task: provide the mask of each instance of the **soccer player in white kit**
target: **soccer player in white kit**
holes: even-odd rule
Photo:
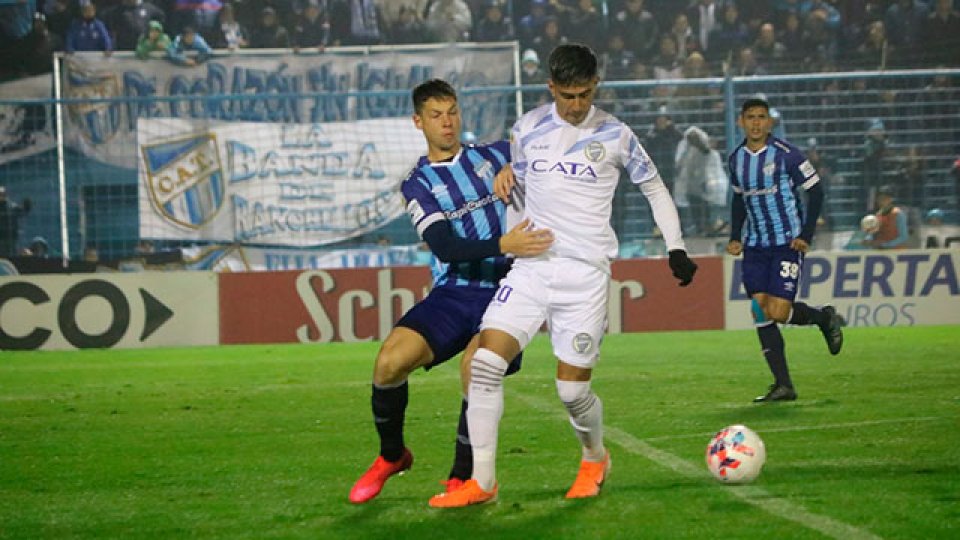
[[[429,504],[434,507],[460,507],[492,501],[498,492],[495,469],[498,429],[503,410],[503,378],[509,359],[517,356],[546,320],[554,352],[558,359],[556,381],[558,395],[568,411],[572,425],[582,447],[582,459],[578,475],[566,498],[596,497],[610,467],[610,456],[602,441],[602,402],[591,389],[590,380],[606,324],[610,261],[618,253],[618,242],[610,224],[613,196],[623,169],[645,194],[669,251],[669,266],[683,287],[691,282],[697,267],[686,254],[676,207],[655,166],[628,125],[592,105],[598,84],[597,59],[591,48],[577,43],[558,46],[550,55],[548,87],[555,101],[524,114],[512,128],[512,168],[516,178],[498,177],[494,190],[503,199],[508,199],[515,182],[524,199],[524,218],[530,219],[534,227],[553,230],[555,241],[542,256],[516,260],[484,314],[477,353],[472,358],[467,417],[474,458],[473,477],[457,490],[432,497]]]

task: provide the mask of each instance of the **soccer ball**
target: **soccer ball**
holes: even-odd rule
[[[880,226],[879,220],[877,216],[873,214],[867,214],[861,219],[860,226],[862,231],[866,233],[874,233],[878,231]]]
[[[716,433],[707,446],[705,456],[708,469],[715,478],[725,483],[748,483],[754,480],[760,473],[766,457],[764,443],[754,431],[743,425],[731,425]]]

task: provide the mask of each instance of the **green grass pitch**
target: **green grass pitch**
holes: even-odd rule
[[[845,350],[839,357],[829,357],[818,331],[801,328],[784,331],[799,401],[755,406],[751,401],[770,381],[753,332],[686,332],[608,336],[593,383],[603,402],[613,470],[600,498],[566,502],[562,497],[575,475],[580,452],[553,386],[554,362],[543,335],[528,348],[522,373],[506,380],[506,411],[501,425],[498,470],[500,497],[495,504],[457,510],[431,510],[425,502],[440,489],[451,461],[459,400],[457,371],[452,364],[412,376],[406,438],[417,459],[409,473],[391,480],[378,498],[360,507],[347,503],[349,487],[375,456],[378,446],[369,408],[370,378],[378,343],[106,351],[0,353],[0,538],[473,538],[825,538],[960,538],[960,328],[847,328]],[[766,443],[769,458],[760,479],[748,486],[724,486],[709,477],[702,459],[711,433],[734,422],[755,428]]]

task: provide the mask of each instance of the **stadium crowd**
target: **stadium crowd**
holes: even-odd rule
[[[556,44],[581,41],[602,54],[606,80],[709,76],[729,70],[739,75],[960,65],[960,15],[957,0],[582,0],[194,0],[11,0],[0,2],[0,81],[50,71],[54,51],[169,51],[170,59],[183,63],[183,47],[208,55],[210,49],[267,48],[313,49],[337,46],[463,41],[489,42],[518,39],[529,63],[538,64]],[[537,83],[542,75],[532,68],[526,77]]]

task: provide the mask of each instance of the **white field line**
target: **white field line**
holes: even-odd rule
[[[890,424],[904,424],[916,422],[928,422],[933,421],[946,420],[946,417],[936,416],[926,416],[924,417],[907,417],[872,420],[852,422],[801,426],[795,426],[775,428],[755,428],[758,433],[788,432],[854,428]],[[704,432],[695,434],[669,435],[647,437],[642,440],[646,441],[655,441],[711,437],[715,432]]]
[[[861,539],[877,540],[881,538],[868,531],[828,517],[812,513],[795,503],[783,498],[776,498],[770,493],[756,486],[739,486],[721,485],[730,495],[767,513],[821,533],[826,536],[840,540]],[[616,443],[631,453],[645,457],[656,464],[689,478],[709,479],[709,474],[704,467],[697,466],[673,454],[656,448],[625,431],[610,425],[604,425],[605,438]],[[514,392],[513,395],[542,412],[549,411],[557,415],[557,407],[551,407],[538,398]],[[561,411],[558,416],[567,417]]]

